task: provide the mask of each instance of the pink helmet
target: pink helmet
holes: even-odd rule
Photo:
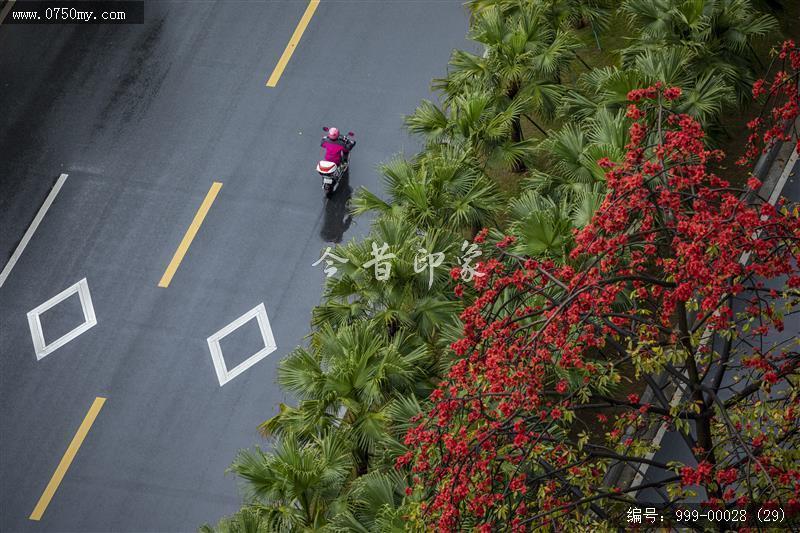
[[[339,130],[335,127],[331,127],[328,131],[328,138],[332,140],[337,140],[339,136]]]

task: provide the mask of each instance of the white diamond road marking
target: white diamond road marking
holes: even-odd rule
[[[277,349],[264,303],[263,302],[243,315],[207,339],[214,367],[221,387]],[[260,350],[232,369],[228,370],[221,349],[220,342],[223,338],[254,318],[257,319],[258,324],[264,344],[264,348]]]
[[[97,322],[86,277],[27,313],[27,317],[37,360],[40,360],[80,335],[97,324]],[[40,319],[41,314],[76,293],[78,294],[84,317],[84,322],[69,332],[49,344],[45,344],[45,340]]]

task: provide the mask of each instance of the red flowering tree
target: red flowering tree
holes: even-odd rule
[[[747,124],[751,132],[748,141],[748,149],[738,163],[744,165],[750,164],[755,157],[765,148],[767,148],[777,141],[788,141],[794,138],[800,150],[800,139],[794,119],[800,112],[800,91],[798,87],[800,80],[800,49],[793,40],[786,40],[776,54],[776,72],[770,78],[760,79],[755,82],[752,89],[753,98],[764,102],[764,108],[770,112],[762,113]]]
[[[608,194],[591,223],[578,233],[569,265],[515,256],[505,251],[513,238],[498,240],[495,253],[479,266],[483,276],[474,277],[475,301],[463,312],[464,336],[451,346],[459,358],[431,398],[432,407],[406,435],[409,452],[399,458],[398,467],[411,470],[419,512],[423,527],[447,531],[466,529],[527,531],[537,526],[579,530],[602,521],[616,522],[644,488],[659,488],[677,503],[695,494],[710,505],[744,505],[751,502],[770,502],[793,514],[800,511],[798,354],[797,333],[783,332],[784,319],[800,305],[800,218],[797,207],[780,200],[775,207],[757,196],[758,180],[749,180],[750,191],[736,189],[709,170],[722,154],[706,147],[703,130],[692,117],[671,113],[672,100],[681,96],[678,88],[655,86],[631,92],[628,116],[634,120],[626,159],[618,166],[606,160]],[[692,459],[682,463],[656,458],[651,429],[660,426],[681,436]],[[623,485],[609,481],[614,466],[658,468],[667,473],[655,482],[641,477]],[[646,401],[626,383],[650,383],[653,396]],[[780,120],[795,120],[797,97],[784,93],[795,104],[780,112]],[[681,402],[670,402],[675,390],[682,390]],[[795,62],[796,47],[786,53]]]

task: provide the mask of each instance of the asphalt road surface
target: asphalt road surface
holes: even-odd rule
[[[284,396],[274,381],[277,362],[304,339],[324,278],[321,266],[312,266],[328,243],[366,233],[367,221],[350,222],[346,215],[347,189],[326,203],[315,170],[322,124],[357,132],[349,186],[381,190],[376,164],[417,145],[402,129],[401,118],[429,93],[430,79],[443,74],[451,48],[466,46],[467,17],[460,0],[321,1],[275,88],[264,86],[309,2],[301,1],[148,1],[143,26],[0,26],[0,266],[6,265],[62,172],[68,176],[0,290],[0,531],[191,531],[236,510],[241,501],[234,476],[224,473],[238,450],[259,442],[255,426],[275,413]],[[223,386],[219,384],[206,339],[263,302],[278,349]],[[98,324],[38,360],[26,314],[84,278]],[[39,316],[46,345],[85,321],[78,294],[73,294]],[[220,342],[229,370],[265,346],[253,319]],[[157,286],[215,181],[222,184],[167,288]],[[29,518],[55,471],[65,474],[39,520]],[[91,424],[70,465],[58,467],[83,420]],[[92,416],[90,408],[99,396],[107,401]]]
[[[800,162],[797,158],[797,154],[786,145],[781,151],[783,155],[778,157],[769,168],[765,182],[770,185],[762,189],[761,194],[768,198],[777,190],[779,194],[793,202],[800,202]],[[677,461],[686,464],[695,464],[694,456],[683,438],[675,431],[665,432],[659,448],[653,458],[656,462],[666,463]],[[800,317],[796,314],[785,317],[784,329],[782,333],[772,330],[765,338],[765,345],[784,346],[800,334]],[[670,500],[669,495],[661,489],[647,488],[638,493],[637,498],[642,504],[661,505]],[[658,482],[675,474],[671,471],[667,472],[659,468],[651,467],[646,469],[646,474],[643,478],[642,484]],[[785,288],[785,278],[776,278],[765,281],[765,286],[779,291]],[[732,377],[729,373],[722,381],[723,401],[731,392],[723,388],[733,386]],[[703,487],[693,487],[698,494],[693,501],[704,501],[706,497]],[[709,380],[713,378],[713,373],[709,373]],[[734,306],[734,312],[738,311]]]

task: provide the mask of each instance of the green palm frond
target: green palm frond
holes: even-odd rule
[[[590,222],[595,213],[602,203],[605,197],[605,186],[601,183],[597,183],[590,186],[586,186],[575,191],[569,215],[575,228],[582,228]]]
[[[199,533],[281,533],[293,531],[304,526],[305,522],[299,510],[293,509],[283,506],[271,508],[255,504],[246,506],[236,513],[223,519],[214,527],[207,524],[199,528]]]
[[[357,416],[349,427],[353,434],[355,441],[360,449],[372,454],[385,435],[387,422],[386,416],[381,411],[368,411]]]
[[[634,65],[647,85],[661,81],[664,85],[685,87],[691,83],[692,75],[691,64],[696,55],[686,48],[672,46],[651,50],[646,50],[635,57]]]
[[[337,327],[343,326],[351,323],[366,316],[367,307],[361,301],[345,302],[332,299],[338,296],[334,293],[327,293],[328,299],[313,309],[312,314],[312,325],[317,326],[324,324],[330,324]]]
[[[335,397],[329,395],[325,398],[310,400],[302,400],[297,408],[280,403],[280,410],[278,414],[259,425],[258,429],[260,434],[265,437],[275,436],[280,437],[291,437],[303,441],[307,441],[330,428],[336,419],[332,410],[335,405]]]
[[[735,93],[722,76],[707,74],[698,78],[683,94],[676,111],[688,114],[693,116],[703,123],[708,123],[720,115],[725,107],[735,102]]]
[[[627,0],[622,3],[621,8],[622,12],[628,17],[631,26],[637,28],[641,31],[642,35],[652,39],[664,37],[669,34],[673,27],[672,19],[674,15],[671,9],[671,0]]]
[[[565,67],[566,63],[572,59],[572,52],[581,46],[571,31],[558,31],[550,43],[538,54],[534,56],[532,63],[535,69],[548,77],[554,76]]]
[[[429,142],[439,142],[447,136],[449,123],[448,118],[444,111],[434,103],[428,100],[423,100],[411,115],[406,116],[404,121],[406,126],[410,132],[421,135],[427,138]]]
[[[391,210],[392,206],[364,187],[360,187],[351,201],[351,210],[354,215],[360,215],[372,211],[383,212],[387,212]]]
[[[279,364],[277,380],[281,387],[303,398],[313,399],[322,395],[325,381],[320,362],[313,354],[306,350],[298,347],[294,350]]]
[[[530,256],[537,257],[545,256],[557,258],[562,258],[572,239],[573,226],[568,214],[553,209],[545,211],[533,212],[523,219],[512,226],[512,231],[519,239],[514,248],[516,252]]]
[[[544,144],[543,148],[550,153],[555,161],[554,166],[557,172],[573,181],[586,181],[592,177],[582,165],[582,158],[587,148],[587,140],[583,131],[575,124],[569,123],[551,135]]]
[[[479,90],[485,85],[485,81],[493,75],[484,57],[461,50],[454,50],[449,61],[447,75],[443,78],[435,79],[432,84],[432,90],[443,93],[445,105],[449,105],[456,96],[474,90]]]
[[[600,109],[587,121],[586,128],[587,136],[592,144],[602,145],[622,152],[629,141],[629,133],[630,123],[626,119],[622,110],[614,112],[607,109]],[[621,157],[610,157],[613,161],[621,160]]]
[[[386,472],[378,471],[370,472],[354,481],[347,497],[347,509],[337,516],[332,525],[332,530],[337,532],[382,533],[399,533],[405,530],[405,521],[398,511],[403,500],[406,483],[402,476],[396,471],[390,470]]]

